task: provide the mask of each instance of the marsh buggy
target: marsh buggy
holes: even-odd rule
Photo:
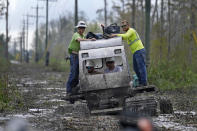
[[[172,113],[172,105],[169,100],[156,95],[157,89],[156,87],[152,85],[141,87],[136,88],[132,87],[132,80],[123,42],[121,37],[115,37],[115,38],[96,40],[98,41],[84,41],[80,42],[79,61],[79,85],[73,89],[73,95],[64,98],[72,103],[80,99],[86,100],[88,108],[92,114],[109,113],[115,113],[123,110],[127,111],[128,110],[132,112],[138,112],[149,115],[153,116],[159,113]],[[114,57],[115,66],[121,67],[121,70],[117,72],[105,73],[106,65],[106,59]],[[100,73],[93,74],[89,74],[86,68],[86,63],[90,60],[94,62],[94,70]]]

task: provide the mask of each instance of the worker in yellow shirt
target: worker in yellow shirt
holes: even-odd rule
[[[139,36],[135,29],[131,28],[129,25],[128,21],[124,20],[121,22],[121,26],[124,32],[127,32],[123,34],[112,34],[111,37],[118,36],[122,37],[122,39],[126,41],[128,44],[131,51],[133,55],[133,67],[136,74],[139,80],[139,86],[147,86],[147,77],[146,64],[145,62],[146,58],[145,49]]]

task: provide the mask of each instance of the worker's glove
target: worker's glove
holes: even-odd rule
[[[65,57],[66,63],[69,59],[70,61],[70,57],[68,56]]]

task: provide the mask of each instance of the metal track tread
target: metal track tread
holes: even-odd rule
[[[104,114],[115,114],[121,112],[123,109],[123,107],[119,107],[115,108],[106,109],[98,110],[93,110],[92,109],[91,114],[97,115]]]
[[[145,115],[152,116],[156,116],[157,114],[157,102],[154,97],[150,96],[152,97],[144,96],[137,96],[139,97],[129,98],[125,101],[125,110],[126,110],[132,113],[139,113]]]

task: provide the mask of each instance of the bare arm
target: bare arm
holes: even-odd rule
[[[116,34],[111,34],[111,37],[116,37],[118,35]]]
[[[95,41],[97,39],[93,38],[89,39],[78,38],[76,41],[80,42],[81,41]]]

